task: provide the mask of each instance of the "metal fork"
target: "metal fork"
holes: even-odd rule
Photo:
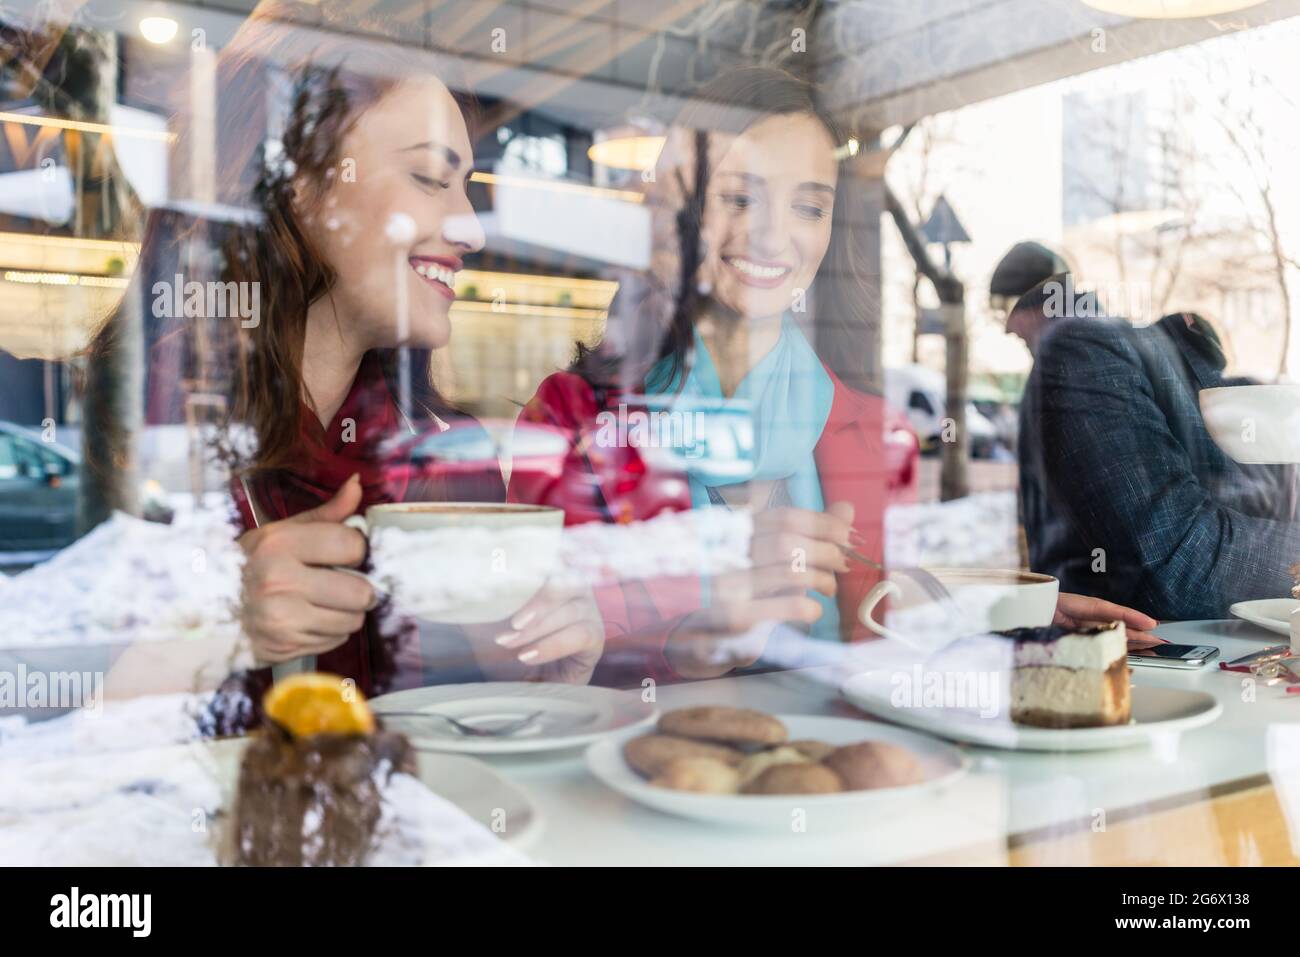
[[[535,722],[545,711],[539,710],[496,728],[483,728],[468,724],[447,715],[434,712],[416,711],[376,711],[378,717],[433,718],[439,719],[449,724],[461,735],[475,737],[505,737],[517,733]]]

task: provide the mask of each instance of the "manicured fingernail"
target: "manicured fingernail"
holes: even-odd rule
[[[513,640],[519,637],[519,632],[515,631],[509,631],[498,636],[493,641],[497,644],[503,646],[509,645]]]
[[[536,612],[531,610],[515,616],[511,621],[511,626],[518,631],[526,627],[536,617]]]
[[[530,649],[521,653],[517,656],[519,661],[523,663],[527,663],[538,657],[539,653],[538,649]]]

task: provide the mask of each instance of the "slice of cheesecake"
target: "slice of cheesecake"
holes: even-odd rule
[[[1010,694],[1012,723],[1049,728],[1079,728],[1124,724],[1130,721],[1131,704],[1126,632],[1123,622],[1110,622],[1079,628],[1056,626],[1017,629],[995,633],[1013,643],[1013,665]]]

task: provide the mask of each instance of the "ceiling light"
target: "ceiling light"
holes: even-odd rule
[[[91,275],[49,272],[41,272],[6,270],[0,277],[7,282],[33,285],[84,286],[122,289],[129,285],[130,280],[123,277],[95,276]]]
[[[488,185],[516,186],[562,192],[568,192],[614,199],[636,203],[644,203],[645,195],[635,191],[592,186],[585,184],[561,180],[554,180],[475,171],[471,176],[471,181]]]
[[[0,111],[0,123],[10,122],[29,125],[104,134],[115,136],[127,136],[164,141],[171,141],[176,138],[175,134],[166,131],[66,119],[55,117]]]
[[[139,22],[139,28],[142,35],[148,42],[158,45],[168,44],[176,35],[178,30],[178,22],[170,17],[160,16],[149,16],[142,18]]]
[[[860,151],[861,145],[859,141],[855,138],[849,138],[845,143],[835,149],[833,156],[838,161],[857,156]]]
[[[453,314],[465,312],[534,316],[544,318],[557,318],[603,320],[607,318],[608,310],[578,307],[552,306],[516,303],[492,303],[469,300],[465,301],[457,301],[452,305],[451,310]]]
[[[650,169],[655,165],[666,141],[666,137],[659,135],[648,135],[639,132],[633,135],[614,135],[596,142],[588,150],[587,155],[594,163],[610,168],[641,171]]]

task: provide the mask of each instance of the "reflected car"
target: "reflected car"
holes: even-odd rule
[[[74,450],[57,443],[44,441],[39,431],[0,421],[0,554],[0,562],[5,563],[40,560],[44,555],[64,547],[76,539],[76,520],[81,455]]]
[[[913,504],[917,498],[919,485],[920,441],[907,416],[900,410],[886,402],[884,416],[884,450],[887,475],[888,504]]]
[[[60,443],[45,440],[39,430],[0,420],[0,567],[12,572],[47,559],[78,539],[78,513],[82,466],[80,451]],[[162,484],[152,479],[143,479],[139,488],[140,516],[149,521],[169,523],[175,515]]]
[[[917,365],[885,369],[885,396],[890,405],[903,411],[926,452],[938,454],[941,444],[941,437],[947,420],[946,401],[946,380],[942,373]],[[997,453],[999,442],[998,430],[969,399],[966,403],[966,428],[969,436],[971,457],[977,459],[993,458]]]
[[[638,426],[630,411],[624,420],[609,421],[608,428],[621,430],[619,435],[602,435],[600,428],[579,436],[554,426],[524,422],[493,422],[454,424],[446,431],[431,431],[403,439],[386,450],[393,461],[386,472],[391,479],[411,483],[429,480],[456,483],[508,462],[512,487],[528,500],[564,509],[568,525],[594,521],[646,520],[663,511],[679,511],[692,507],[687,468],[707,456],[710,473],[728,477],[747,473],[754,443],[752,423],[747,408],[715,408],[716,402],[704,410],[703,425],[687,429],[683,448],[656,442],[640,448],[627,440],[627,433]],[[920,444],[904,413],[886,405],[883,442],[888,504],[915,502],[919,478]],[[684,428],[681,418],[669,420],[669,427]],[[657,411],[652,401],[644,407],[647,412]]]

